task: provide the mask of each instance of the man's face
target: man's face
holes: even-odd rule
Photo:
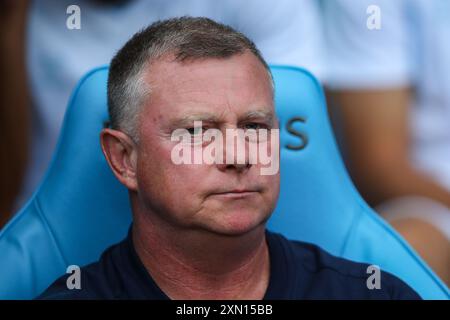
[[[228,164],[175,164],[171,159],[172,150],[178,142],[171,140],[171,135],[174,130],[182,128],[192,130],[195,120],[201,121],[204,129],[213,128],[221,130],[225,136],[225,129],[250,128],[278,128],[273,103],[272,89],[270,79],[264,67],[251,52],[224,59],[208,59],[191,61],[182,63],[167,59],[150,64],[146,80],[150,85],[152,92],[139,117],[139,142],[137,148],[137,165],[136,172],[139,198],[145,206],[171,224],[179,227],[201,229],[221,234],[236,235],[248,232],[266,221],[274,209],[279,191],[279,173],[271,175],[261,175],[261,164],[238,165]]]

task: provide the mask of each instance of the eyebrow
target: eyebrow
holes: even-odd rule
[[[264,110],[253,110],[248,112],[244,115],[244,116],[240,118],[240,121],[246,121],[251,120],[262,119],[267,122],[270,123],[272,123],[274,119],[274,115],[272,112]]]
[[[198,113],[196,114],[192,114],[184,116],[179,119],[175,120],[172,124],[173,126],[178,127],[182,127],[191,126],[193,125],[194,121],[215,122],[219,122],[222,120],[213,114],[209,113]]]
[[[174,121],[172,124],[175,127],[181,127],[192,126],[195,121],[199,121],[213,123],[220,123],[224,122],[223,116],[218,116],[214,114],[210,113],[197,113],[195,114],[190,114],[182,117]],[[238,122],[242,122],[252,120],[262,119],[268,123],[273,123],[274,117],[274,113],[269,111],[263,110],[252,110],[239,117]]]

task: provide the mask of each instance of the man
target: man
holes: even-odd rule
[[[89,70],[110,60],[114,54],[135,32],[155,21],[181,15],[205,16],[237,28],[253,39],[270,63],[303,66],[320,76],[322,63],[320,46],[321,32],[318,8],[316,0],[278,0],[276,7],[270,0],[224,0],[220,1],[200,0],[79,0],[75,3],[71,0],[26,0],[0,1],[0,76],[0,104],[6,108],[0,108],[0,135],[4,138],[0,142],[0,148],[11,152],[0,154],[0,166],[9,168],[2,172],[0,182],[0,228],[34,193],[48,166],[55,147],[70,95],[78,80]]]
[[[319,248],[309,244],[288,241],[284,237],[266,231],[265,224],[275,207],[279,191],[279,172],[261,175],[262,163],[251,161],[251,155],[245,155],[243,162],[226,141],[222,157],[228,161],[209,164],[174,164],[173,151],[178,144],[173,138],[173,133],[183,129],[191,135],[185,143],[187,150],[203,147],[203,130],[212,129],[221,132],[235,130],[267,132],[271,139],[279,128],[274,109],[274,95],[270,70],[254,44],[241,33],[206,18],[191,18],[183,17],[157,22],[134,36],[112,60],[108,82],[108,96],[111,127],[102,131],[101,138],[103,152],[117,179],[128,188],[134,221],[126,240],[108,249],[98,262],[81,269],[81,290],[67,290],[65,275],[42,294],[40,298],[55,299],[96,298],[103,299],[316,299],[335,298],[415,299],[419,296],[404,283],[390,274],[382,273],[380,290],[369,290],[367,286],[367,266],[331,256]],[[267,143],[270,149],[278,154],[278,140],[262,139],[244,141],[248,150],[251,143]],[[195,125],[201,121],[200,129]]]
[[[450,283],[450,75],[450,20],[448,15],[450,2],[438,0],[366,0],[357,2],[350,0],[338,0],[323,2],[324,24],[328,56],[328,74],[326,82],[332,99],[331,110],[339,122],[336,127],[340,128],[348,166],[356,185],[368,202],[388,221],[397,229],[448,286]],[[374,28],[378,19],[379,28]]]

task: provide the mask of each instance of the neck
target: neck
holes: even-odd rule
[[[137,253],[150,275],[165,294],[174,299],[262,299],[268,286],[269,278],[269,257],[268,248],[265,238],[265,226],[263,225],[245,234],[236,236],[223,235],[201,230],[175,228],[159,220],[153,215],[136,215],[133,227],[133,240]]]

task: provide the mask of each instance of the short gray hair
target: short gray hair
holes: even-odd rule
[[[178,61],[194,60],[204,58],[224,58],[243,53],[248,50],[254,54],[267,70],[271,79],[270,69],[253,42],[244,35],[228,26],[216,22],[210,19],[202,17],[180,17],[156,22],[137,33],[121,48],[111,61],[108,79],[108,107],[111,128],[119,129],[130,135],[137,143],[138,137],[137,128],[137,120],[140,107],[148,97],[150,93],[149,85],[145,81],[145,72],[146,66],[157,59],[172,53]]]

